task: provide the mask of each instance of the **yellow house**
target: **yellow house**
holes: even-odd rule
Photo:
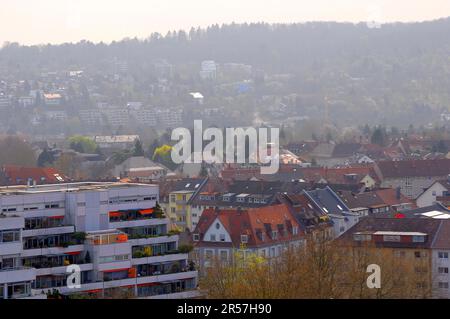
[[[171,221],[175,228],[181,231],[185,231],[187,229],[192,230],[192,221],[190,209],[190,205],[188,203],[189,199],[195,194],[195,191],[189,190],[183,190],[181,191],[175,191],[170,193],[169,196],[168,214]]]

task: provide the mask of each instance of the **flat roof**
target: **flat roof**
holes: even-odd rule
[[[29,186],[25,185],[11,186],[0,187],[0,195],[15,195],[34,194],[39,193],[62,192],[74,192],[78,191],[99,190],[104,190],[116,188],[124,188],[141,187],[158,186],[154,184],[129,183],[111,182],[81,182],[79,183],[71,183],[53,184],[43,185]]]
[[[385,235],[390,236],[388,235],[397,236],[424,236],[428,235],[426,233],[416,232],[406,232],[388,231],[376,231],[376,232],[372,234],[377,235]]]

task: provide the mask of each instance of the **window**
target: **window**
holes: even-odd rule
[[[415,258],[421,258],[422,256],[420,251],[416,251],[415,253],[414,251]]]
[[[406,255],[405,251],[394,251],[394,255],[395,257],[399,257],[402,258],[406,256]]]
[[[438,270],[439,274],[448,274],[448,268],[446,267],[439,267]]]
[[[109,263],[119,261],[124,261],[129,260],[129,255],[115,255],[117,256],[112,256],[100,257],[99,259],[99,263]]]
[[[210,237],[210,241],[216,241],[216,235],[215,234],[211,234]]]
[[[220,229],[220,224],[218,223],[215,224],[216,229]]]
[[[293,231],[293,235],[297,235],[298,233],[298,227],[296,226],[294,227],[293,228],[293,229],[292,233]]]
[[[212,250],[205,250],[205,266],[208,266],[211,262],[214,256],[214,251]]]
[[[354,234],[354,236],[353,236],[355,241],[371,241],[372,237],[370,234]]]
[[[220,241],[223,242],[225,241],[225,234],[220,234]]]
[[[272,231],[272,239],[275,240],[277,239],[278,233],[277,231]]]
[[[443,259],[448,259],[448,252],[438,252],[438,258]]]
[[[396,235],[384,235],[383,237],[383,241],[388,242],[400,242],[400,236]]]
[[[228,252],[225,250],[221,250],[220,253],[220,258],[222,262],[223,260],[223,262],[228,260]]]
[[[425,241],[425,236],[412,236],[412,241],[415,243],[424,243]]]
[[[18,229],[16,230],[0,231],[0,243],[4,242],[2,243],[16,242],[20,241],[20,230]]]
[[[193,234],[193,240],[195,241],[199,241],[200,239],[200,235],[198,234]]]
[[[439,288],[442,289],[448,289],[449,287],[449,283],[447,282],[439,282]]]
[[[248,235],[241,235],[241,243],[248,243]]]

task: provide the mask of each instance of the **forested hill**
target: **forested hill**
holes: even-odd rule
[[[176,64],[193,62],[197,63],[206,59],[212,59],[218,62],[236,62],[252,64],[269,72],[300,72],[311,67],[340,64],[351,68],[361,76],[377,67],[382,67],[387,63],[395,67],[410,62],[415,62],[415,68],[421,68],[421,59],[429,59],[430,63],[449,63],[450,41],[450,18],[428,22],[388,24],[379,29],[367,27],[365,23],[358,24],[326,22],[275,25],[265,24],[233,24],[220,26],[216,25],[203,29],[193,29],[189,32],[170,32],[166,35],[154,34],[143,40],[127,39],[109,44],[95,44],[85,41],[73,44],[32,46],[28,47],[15,44],[6,44],[0,52],[0,58],[12,64],[26,64],[57,68],[70,65],[83,65],[100,62],[105,59],[115,57],[137,63],[162,58]],[[360,67],[357,62],[366,63],[367,68]]]
[[[228,82],[211,83],[199,80],[200,62],[206,60],[214,60],[219,63],[235,62],[252,65],[253,73],[250,79],[255,81],[257,87],[256,94],[243,104],[231,103],[252,117],[252,107],[257,104],[260,112],[263,106],[260,97],[267,95],[281,97],[296,94],[296,100],[289,115],[306,115],[318,118],[325,107],[324,100],[331,105],[329,116],[339,124],[370,123],[381,123],[405,125],[412,123],[428,123],[440,119],[440,114],[450,110],[450,18],[428,22],[387,24],[379,28],[370,28],[364,23],[357,24],[326,22],[272,25],[268,24],[233,24],[185,31],[171,32],[166,35],[153,34],[147,39],[127,39],[109,44],[84,41],[74,44],[30,46],[23,46],[13,43],[5,44],[0,51],[0,80],[4,77],[17,80],[38,78],[43,72],[78,70],[84,70],[96,83],[113,71],[114,61],[126,62],[128,74],[133,80],[133,90],[126,98],[138,100],[147,93],[147,88],[158,81],[155,75],[154,62],[163,59],[176,68],[171,82],[183,92],[142,101],[150,105],[183,105],[182,97],[188,95],[189,90],[198,90],[210,96],[204,107],[224,106],[230,101],[217,87]],[[108,93],[110,98],[120,94],[124,87],[119,86]],[[261,74],[269,75],[269,82],[261,84]],[[275,75],[288,74],[288,80],[283,82]]]

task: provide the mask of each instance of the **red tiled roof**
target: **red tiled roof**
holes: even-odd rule
[[[4,165],[2,168],[2,173],[5,180],[2,182],[8,185],[22,185],[27,184],[28,180],[34,181],[38,184],[45,184],[66,182],[70,179],[65,175],[53,168],[28,167],[24,167],[13,165]]]
[[[407,203],[411,203],[413,208],[415,208],[416,207],[413,201],[402,194],[398,194],[397,190],[389,188],[390,189],[386,189],[376,190],[375,192],[383,201],[386,204],[390,206],[402,204]]]
[[[201,241],[196,243],[196,245],[203,246],[213,245],[217,243],[204,241],[202,237],[208,230],[216,219],[220,221],[231,237],[233,247],[239,247],[241,243],[241,235],[248,235],[248,241],[247,246],[261,246],[298,239],[302,237],[301,229],[295,218],[290,211],[287,205],[281,204],[282,205],[269,206],[244,210],[235,209],[225,210],[205,209],[194,232],[201,235]],[[274,240],[268,230],[278,230],[278,237]],[[293,235],[292,231],[292,227],[296,227],[299,231],[298,235]],[[283,225],[283,229],[286,229],[288,233],[280,232],[279,225]],[[260,235],[264,232],[264,242]]]
[[[415,160],[393,161],[381,161],[376,163],[384,179],[385,178],[392,178],[415,177],[442,177],[447,176],[450,172],[450,159],[443,159],[439,160]]]

